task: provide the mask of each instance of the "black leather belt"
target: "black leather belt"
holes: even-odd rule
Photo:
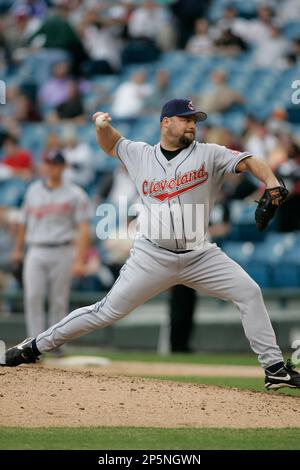
[[[31,243],[30,246],[35,247],[36,247],[55,248],[65,246],[71,245],[73,241],[64,241],[66,242],[58,243]]]
[[[159,245],[156,244],[149,239],[147,237],[146,240],[153,244],[155,246],[164,250],[166,250],[173,253],[177,254],[181,254],[188,253],[196,250],[179,250],[179,251],[168,249]]]
[[[196,250],[179,250],[181,251],[171,250],[163,247],[159,247],[165,250],[169,251],[176,254],[181,254],[188,253]]]

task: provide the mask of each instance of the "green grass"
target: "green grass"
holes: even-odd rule
[[[201,353],[185,354],[173,353],[175,354],[162,355],[152,352],[145,352],[141,351],[131,352],[115,352],[99,351],[99,348],[95,349],[77,349],[69,348],[67,352],[69,354],[88,355],[94,355],[108,358],[112,360],[121,361],[136,361],[164,363],[179,363],[202,364],[247,365],[259,365],[256,356],[253,354],[226,354],[222,353],[218,354]]]
[[[182,450],[189,449],[199,450],[210,449],[265,449],[285,449],[289,450],[300,449],[300,428],[287,428],[275,430],[269,429],[214,429],[210,428],[200,429],[185,428],[181,429],[133,428],[121,428],[107,427],[105,428],[28,428],[24,429],[14,428],[0,428],[0,449],[35,449],[46,449],[50,450],[59,449],[104,449],[108,450],[119,449],[143,450],[152,449],[178,449]]]
[[[179,382],[214,385],[222,387],[235,387],[240,389],[260,391],[261,392],[265,392],[267,394],[281,394],[300,397],[300,390],[286,388],[275,391],[266,391],[264,387],[264,377],[262,372],[262,378],[234,377],[211,377],[201,376],[197,377],[193,376],[150,376],[144,376],[144,378],[148,378],[162,380],[169,380]]]

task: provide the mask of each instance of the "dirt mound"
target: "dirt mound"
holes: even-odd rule
[[[159,427],[269,427],[273,428],[284,427],[299,427],[300,401],[298,397],[293,397],[234,389],[225,389],[217,387],[121,376],[109,376],[99,371],[76,371],[32,366],[23,366],[16,369],[5,368],[0,371],[1,381],[0,404],[0,426],[26,426],[30,427],[47,426],[132,426]]]
[[[257,377],[263,379],[264,376],[261,367],[255,366],[223,365],[214,365],[179,363],[170,363],[127,361],[113,361],[105,363],[105,362],[100,363],[101,369],[101,373],[112,375],[118,374],[119,375],[150,376],[185,376],[236,377]],[[82,370],[86,370],[86,366],[88,365],[89,370],[95,370],[98,374],[99,366],[95,369],[93,365],[93,360],[98,358],[83,356],[71,356],[66,358],[54,359],[48,359],[44,360],[43,365],[66,368],[74,368],[80,371],[80,365],[85,362],[85,366]]]

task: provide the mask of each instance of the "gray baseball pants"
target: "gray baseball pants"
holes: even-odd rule
[[[92,331],[112,324],[128,314],[137,307],[161,292],[176,284],[183,284],[196,290],[224,300],[230,300],[240,311],[243,327],[252,349],[258,356],[261,367],[266,368],[283,360],[262,296],[260,288],[239,265],[232,260],[215,245],[203,253],[195,251],[179,254],[163,249],[144,239],[136,239],[129,258],[121,270],[120,275],[108,294],[101,300],[92,305],[76,309],[61,321],[37,336],[36,341],[37,346],[41,353],[51,350],[67,342]]]
[[[25,296],[25,315],[27,334],[31,337],[36,337],[36,335],[47,327],[46,321],[45,302],[46,297],[48,296],[49,313],[48,324],[52,325],[58,322],[65,317],[68,311],[71,277],[72,249],[71,245],[52,247],[33,246],[29,248],[25,258],[23,277]]]

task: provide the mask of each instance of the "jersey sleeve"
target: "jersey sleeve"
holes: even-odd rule
[[[215,158],[214,163],[217,170],[219,172],[222,174],[231,173],[235,174],[239,172],[236,171],[236,167],[240,161],[253,155],[249,152],[245,151],[246,152],[241,152],[229,149],[224,146],[215,145]]]
[[[116,153],[118,157],[124,164],[129,174],[134,181],[139,173],[141,166],[141,162],[143,155],[146,150],[148,144],[141,142],[137,142],[133,141],[123,138],[121,138],[116,145]]]
[[[82,222],[89,222],[92,216],[92,210],[90,202],[88,197],[86,193],[80,188],[79,187],[76,196],[75,208],[74,217],[75,223],[78,224]]]

